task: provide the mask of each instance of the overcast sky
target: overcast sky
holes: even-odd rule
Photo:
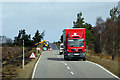
[[[77,13],[82,12],[83,14],[84,19],[85,17],[85,22],[89,23],[93,26],[95,26],[96,20],[96,18],[101,16],[105,21],[107,17],[110,17],[109,14],[110,9],[119,4],[116,2],[56,2],[20,2],[5,2],[3,3],[2,4],[2,34],[10,38],[14,39],[15,36],[17,36],[19,30],[24,29],[26,30],[27,34],[31,34],[31,37],[33,37],[37,29],[38,30],[41,32],[44,30],[45,30],[45,35],[44,39],[50,41],[50,42],[57,41],[59,40],[62,33],[62,30],[66,29],[64,28],[69,28],[73,27],[73,22],[74,20],[75,22]]]

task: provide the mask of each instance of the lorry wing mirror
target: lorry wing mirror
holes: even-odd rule
[[[87,38],[86,40],[85,38],[84,41],[88,42]]]
[[[83,40],[86,41],[86,39]]]
[[[86,45],[88,45],[88,40],[86,40]]]

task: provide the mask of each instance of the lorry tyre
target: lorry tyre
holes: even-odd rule
[[[64,56],[64,60],[66,60],[65,54]]]
[[[59,54],[62,55],[61,51]]]
[[[64,59],[65,60],[66,60],[65,56]]]
[[[66,60],[69,61],[70,59],[68,57],[68,55]]]
[[[65,59],[68,61],[69,61],[69,58]]]
[[[70,61],[69,60],[69,58],[68,57],[64,55],[64,60]]]
[[[86,61],[86,58],[83,58],[83,61]]]

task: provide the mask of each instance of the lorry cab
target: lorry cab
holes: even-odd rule
[[[85,33],[85,28],[81,28],[77,29],[65,29],[63,32],[63,38],[64,48],[65,46],[64,51],[64,58],[65,60],[74,59],[83,59],[85,62],[86,58],[86,48]]]
[[[82,58],[85,62],[86,57],[85,59],[86,53],[86,49],[84,45],[85,40],[83,39],[68,39],[68,45],[67,52],[68,56],[72,59],[73,58],[78,59]]]

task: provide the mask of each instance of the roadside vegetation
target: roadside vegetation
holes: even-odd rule
[[[75,21],[73,21],[73,28],[85,28],[86,30],[86,37],[87,47],[86,45],[87,51],[87,60],[95,62],[103,66],[115,74],[120,77],[120,68],[119,70],[120,60],[120,12],[118,11],[118,7],[114,7],[114,8],[110,10],[110,18],[107,18],[105,22],[101,17],[98,17],[96,20],[96,26],[92,26],[92,25],[86,22],[85,21],[83,16],[82,18],[82,12],[78,13],[77,16],[77,20]],[[33,52],[35,53],[36,51],[35,47],[37,47],[33,44],[40,42],[43,38],[45,34],[45,31],[41,32],[41,33],[37,30],[33,38],[31,38],[31,34],[27,34],[24,28],[23,30],[19,30],[19,31],[18,35],[14,37],[14,40],[11,39],[5,36],[0,36],[0,40],[2,37],[2,42],[3,44],[0,44],[0,46],[2,45],[2,55],[0,52],[0,56],[2,56],[2,76],[3,80],[8,80],[13,79],[19,77],[19,78],[23,78],[22,76],[26,73],[22,70],[22,53],[23,39],[25,43],[25,66],[28,68],[24,68],[26,72],[30,70],[28,73],[27,77],[24,78],[28,78],[29,78],[31,74],[31,70],[34,68],[32,66],[29,70],[29,66],[26,65],[34,65],[35,63],[38,58],[33,60],[34,59],[29,59],[30,54]],[[61,35],[60,40],[60,41],[53,43],[57,44],[58,48],[60,43],[63,42],[63,35]],[[36,56],[40,56],[40,54],[35,54]],[[38,46],[42,48],[42,45],[40,45]],[[1,51],[1,47],[0,49]]]
[[[19,71],[19,68],[23,69],[22,68],[22,51],[21,47],[2,47],[2,52],[3,50],[2,57],[2,78],[3,80],[6,79],[4,80],[9,79],[9,80],[15,78],[17,75]],[[25,65],[26,65],[32,60],[30,59],[29,58],[29,57],[31,53],[31,51],[34,51],[30,48],[25,48]]]
[[[117,76],[119,76],[120,78],[120,72],[119,68],[120,64],[119,65],[120,59],[119,57],[118,59],[118,56],[115,56],[113,61],[112,59],[112,56],[110,55],[100,53],[102,54],[97,54],[93,51],[89,50],[87,52],[87,56],[86,56],[88,61],[91,61],[101,65],[102,66]]]
[[[37,30],[34,37],[31,40],[31,35],[26,33],[24,29],[23,30],[19,30],[18,36],[16,36],[14,37],[14,41],[11,39],[5,36],[0,36],[1,39],[2,37],[2,44],[3,42],[1,49],[2,47],[2,55],[1,53],[2,57],[2,80],[9,80],[14,79],[25,78],[29,78],[29,80],[32,74],[32,71],[34,67],[34,65],[40,55],[42,51],[43,50],[39,51],[39,55],[37,52],[36,54],[36,48],[35,43],[39,42],[43,39],[44,35],[44,32],[46,31],[44,31],[41,33]],[[24,43],[25,47],[24,50],[25,54],[24,57],[25,55],[25,66],[24,70],[23,70],[22,65],[22,55],[23,51],[22,53],[23,49],[23,41],[24,39]],[[31,59],[29,58],[32,52],[34,52],[36,56],[36,59]],[[24,77],[20,75],[24,74]],[[27,71],[27,75],[26,72],[23,72],[26,71]],[[32,65],[31,66],[31,67],[28,66]],[[40,45],[39,47],[41,47]],[[26,73],[26,77],[25,75]]]
[[[27,65],[26,64],[24,69],[17,69],[19,70],[18,74],[15,79],[23,79],[23,78],[27,80],[31,80],[32,75],[35,64],[39,58],[42,52],[42,50],[40,50],[39,53],[35,53],[36,57],[35,59],[29,59],[31,60]]]

